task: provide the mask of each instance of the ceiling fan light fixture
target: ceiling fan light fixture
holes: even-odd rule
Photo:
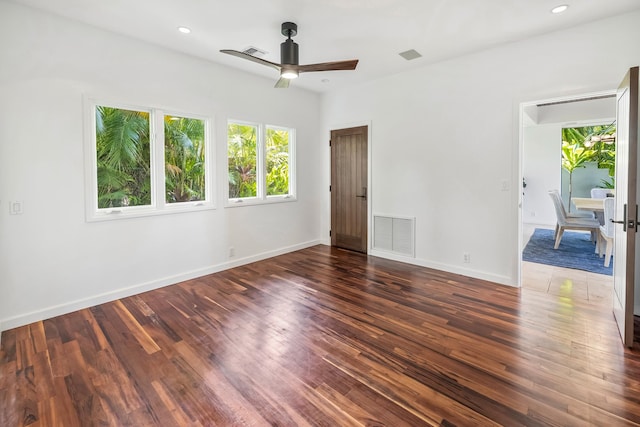
[[[559,14],[565,12],[568,8],[569,6],[565,4],[561,5],[559,5],[555,7],[551,10],[551,13],[555,14]]]
[[[287,79],[294,79],[298,77],[299,76],[299,72],[297,70],[291,69],[282,69],[280,77]]]

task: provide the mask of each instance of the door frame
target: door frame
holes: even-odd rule
[[[367,242],[366,253],[369,254],[372,247],[372,204],[373,196],[372,173],[372,154],[373,150],[372,135],[373,132],[372,121],[353,121],[355,122],[339,123],[329,126],[327,141],[331,141],[331,132],[337,130],[365,126],[367,127],[367,211],[366,219],[367,223]],[[326,237],[328,246],[331,246],[331,239],[329,235],[331,228],[331,216],[332,212],[331,199],[331,194],[329,190],[327,193],[327,200],[328,212],[327,216],[328,220]],[[331,183],[331,148],[327,142],[327,170],[328,178],[327,191]]]
[[[520,101],[518,104],[518,116],[516,120],[518,129],[518,174],[516,184],[513,188],[518,188],[517,196],[518,202],[518,218],[517,222],[518,226],[517,251],[517,264],[516,287],[522,287],[522,281],[523,219],[523,197],[522,184],[524,177],[523,169],[524,163],[524,130],[525,108],[547,103],[577,101],[586,100],[593,98],[607,96],[615,97],[617,92],[617,87],[608,90],[595,92],[589,92],[580,94],[560,95],[553,97],[542,98],[526,101]]]
[[[625,196],[616,199],[616,211],[615,218],[616,222],[624,219],[626,225],[615,224],[615,250],[625,248],[625,263],[614,264],[614,274],[613,313],[625,347],[633,347],[635,335],[634,330],[634,317],[636,310],[635,288],[638,282],[637,277],[637,248],[639,243],[636,221],[638,217],[638,150],[638,125],[639,121],[638,100],[639,66],[634,66],[627,71],[618,88],[616,101],[617,105],[617,116],[616,131],[619,136],[621,128],[625,130],[628,146],[626,152],[630,160],[625,171],[618,167],[618,156],[616,156],[616,183],[619,179],[619,174],[624,172],[626,177],[634,177],[627,182]],[[620,102],[624,94],[628,95],[628,109],[622,127],[620,123]],[[624,294],[624,307],[619,304],[618,292],[620,281],[615,280],[621,277],[624,287],[620,293]],[[621,202],[625,202],[622,217],[620,213]],[[632,225],[633,229],[629,231],[627,224]],[[632,279],[630,286],[628,278]]]

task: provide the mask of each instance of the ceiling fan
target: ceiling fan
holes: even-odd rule
[[[298,52],[298,44],[291,39],[297,34],[297,24],[290,22],[284,22],[281,27],[281,33],[288,38],[280,45],[281,59],[280,64],[265,60],[240,51],[225,49],[220,52],[248,60],[277,69],[280,73],[280,78],[275,85],[276,88],[285,88],[289,87],[290,80],[298,77],[299,73],[308,72],[344,70],[354,70],[358,63],[358,59],[352,60],[340,61],[303,65],[299,65]]]

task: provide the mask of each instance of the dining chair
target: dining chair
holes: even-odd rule
[[[569,216],[567,213],[558,190],[550,190],[549,194],[553,202],[556,214],[557,222],[555,230],[555,240],[554,249],[558,249],[564,231],[567,230],[590,231],[592,241],[597,242],[600,230],[600,224],[596,219],[592,218]],[[596,245],[595,251],[598,252],[598,245]]]
[[[615,198],[609,197],[604,200],[604,224],[599,227],[599,254],[602,258],[602,245],[605,244],[605,253],[604,266],[609,267],[613,252],[614,242],[614,235],[615,225],[612,221],[615,215]]]
[[[612,190],[608,188],[591,188],[590,193],[592,198],[600,199],[604,199],[608,197],[613,194],[613,190]]]
[[[561,208],[564,214],[568,218],[580,218],[582,219],[587,218],[592,219],[595,217],[594,212],[590,211],[575,212],[571,213],[566,210],[562,201],[562,197],[558,190],[549,190],[549,193],[554,192],[557,198],[560,202]]]
[[[608,198],[611,193],[612,195],[612,190],[605,188],[593,188],[590,190],[591,198],[598,199],[604,199]],[[604,217],[604,212],[594,212],[596,218],[600,222],[601,226],[605,224]]]

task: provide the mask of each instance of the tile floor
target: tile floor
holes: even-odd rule
[[[587,301],[592,304],[612,306],[613,281],[612,276],[597,274],[584,271],[522,261],[522,288],[543,292],[554,295]],[[525,224],[523,228],[523,248],[536,227]]]

